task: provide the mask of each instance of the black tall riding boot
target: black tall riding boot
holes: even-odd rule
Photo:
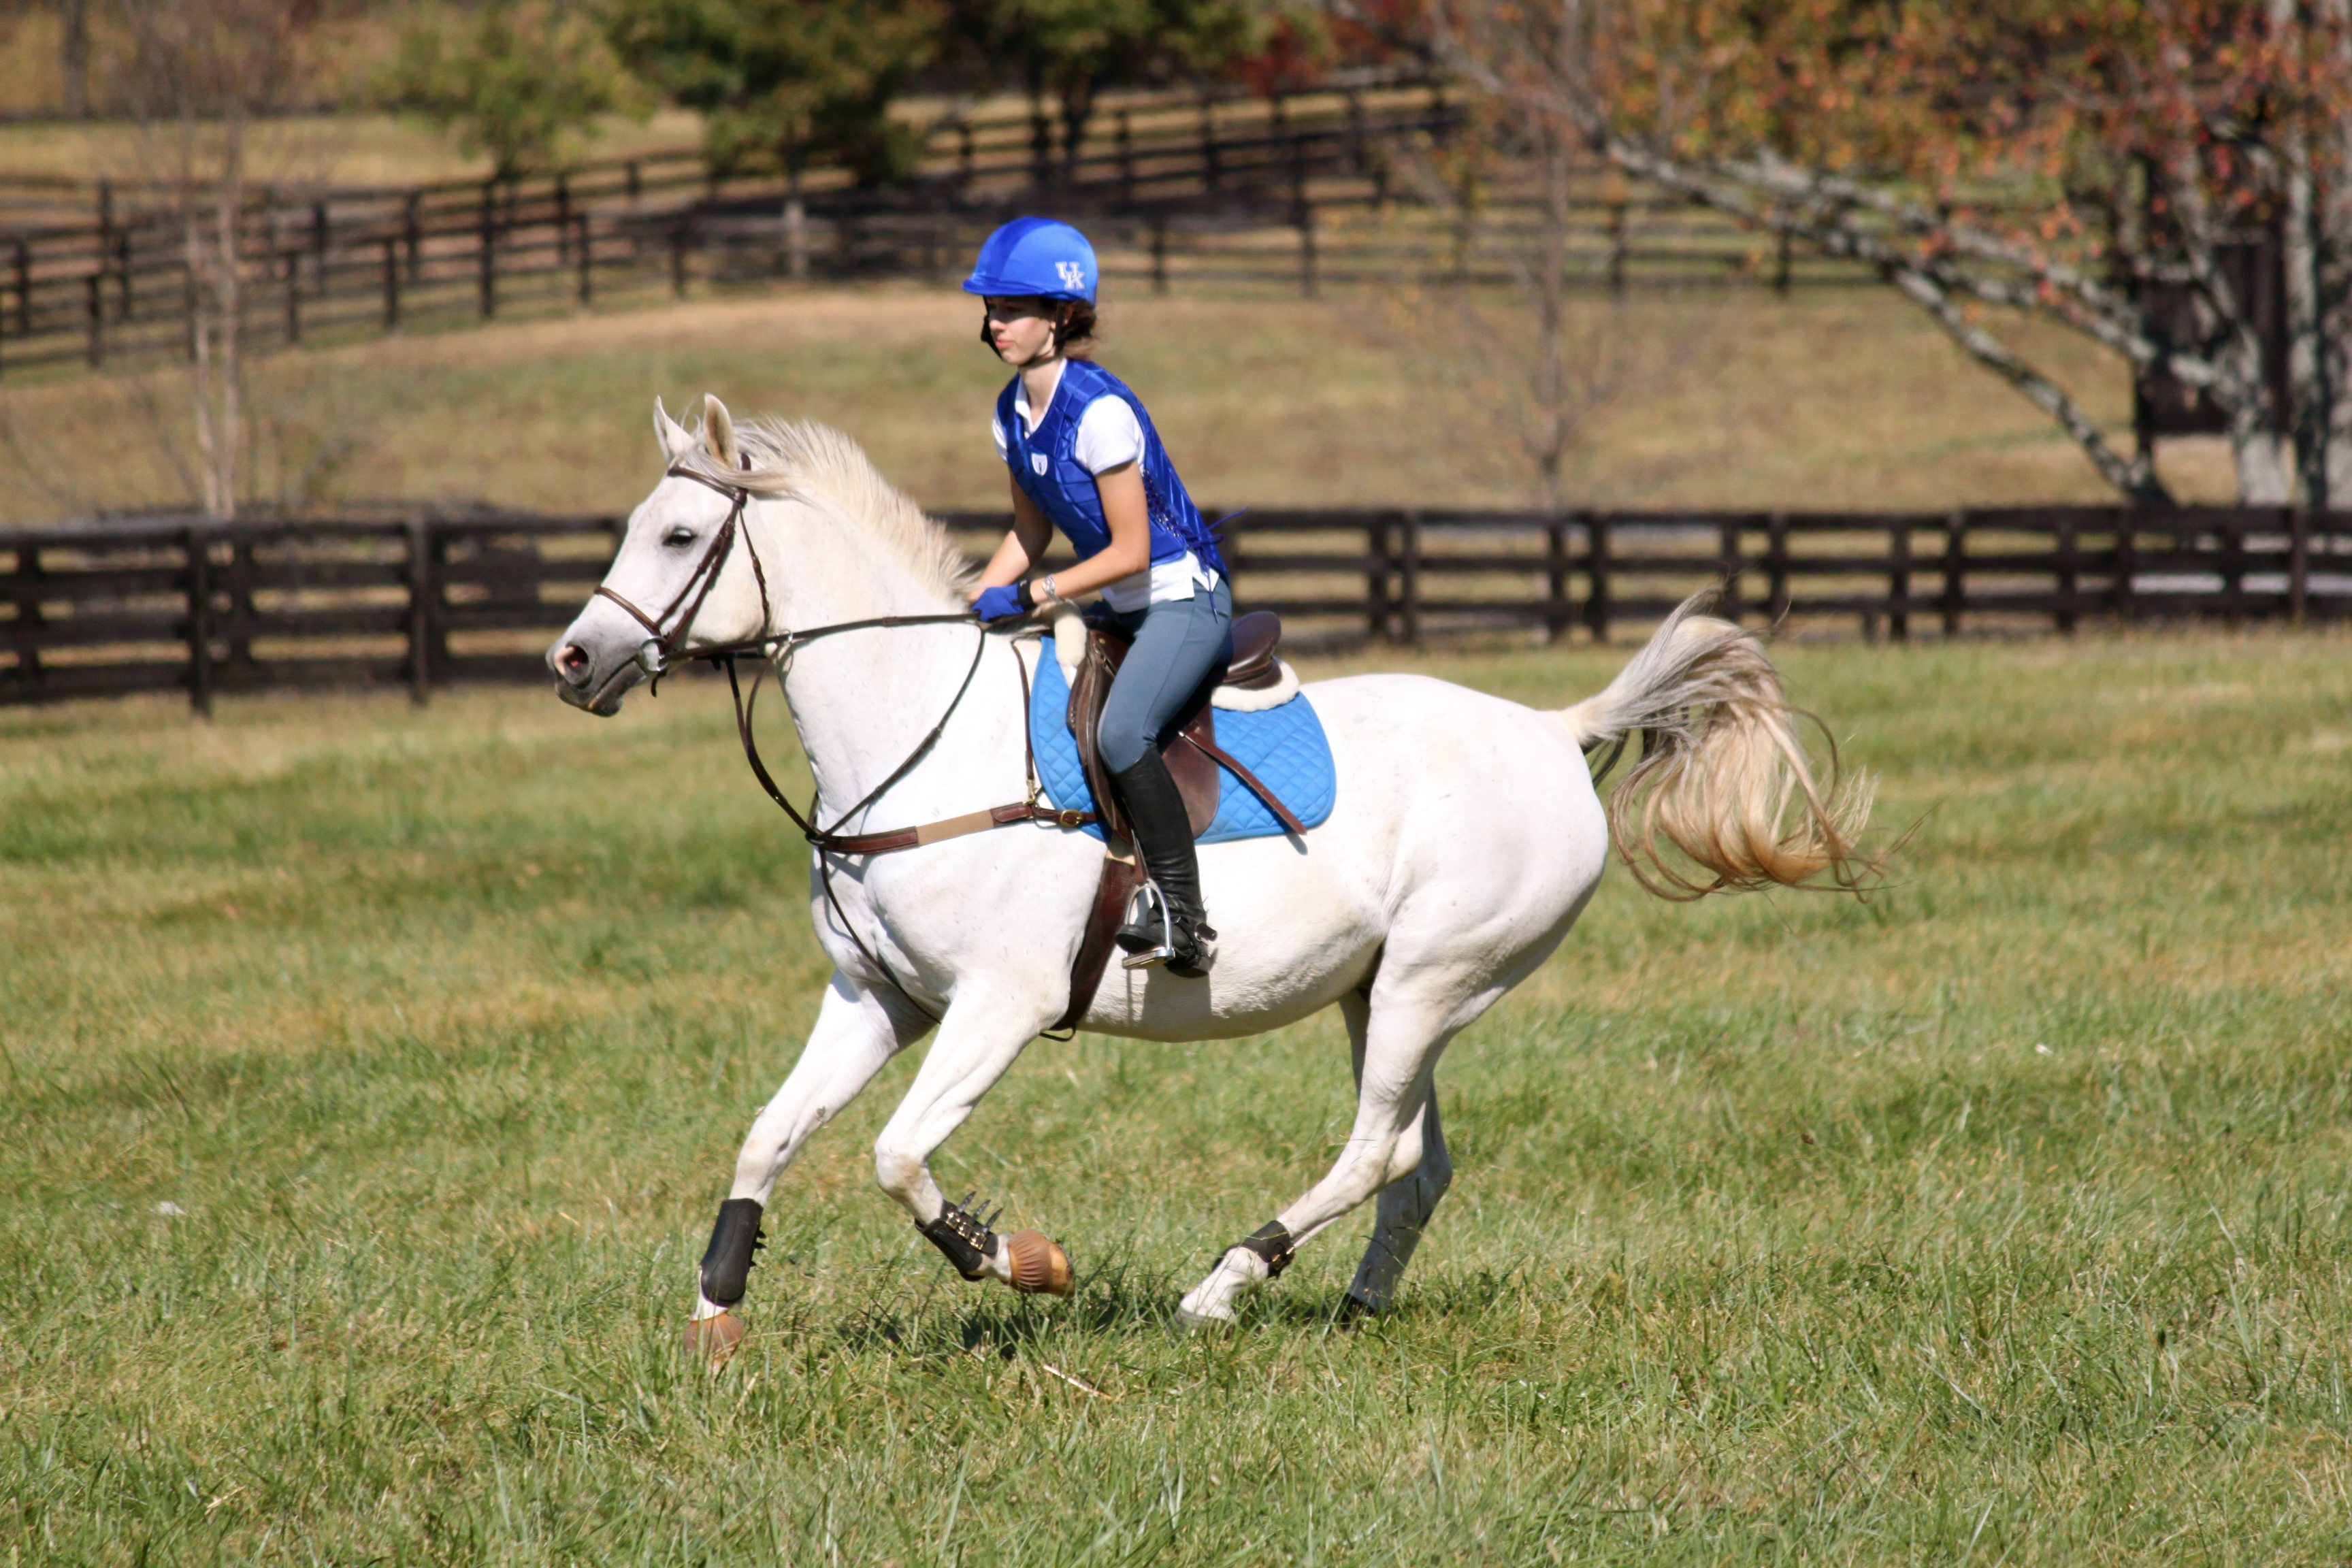
[[[1207,925],[1200,892],[1194,840],[1184,802],[1161,756],[1149,750],[1135,764],[1111,776],[1134,830],[1139,853],[1152,885],[1156,885],[1165,911],[1150,907],[1150,886],[1139,891],[1116,940],[1133,955],[1125,961],[1127,967],[1139,968],[1164,963],[1172,974],[1202,977],[1213,958],[1215,932]]]

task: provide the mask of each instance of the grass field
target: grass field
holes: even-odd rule
[[[732,752],[721,694],[687,682],[601,726],[536,693],[227,702],[209,727],[163,702],[1,713],[0,1537],[9,1565],[57,1563],[2327,1563],[2351,1555],[2352,965],[2341,890],[2352,878],[2352,643],[2337,637],[2212,636],[1782,651],[1799,696],[1831,719],[1849,758],[1885,773],[1884,824],[1918,823],[1895,887],[1866,906],[1796,894],[1667,906],[1614,873],[1559,957],[1453,1047],[1441,1076],[1459,1173],[1393,1314],[1352,1326],[1336,1316],[1361,1225],[1315,1246],[1230,1335],[1174,1331],[1171,1304],[1213,1255],[1318,1174],[1347,1124],[1344,1039],[1332,1020],[1224,1045],[1039,1044],[940,1157],[940,1173],[1064,1239],[1082,1273],[1075,1300],[1040,1305],[959,1282],[872,1186],[866,1151],[912,1067],[902,1062],[817,1142],[778,1192],[742,1359],[717,1377],[682,1368],[672,1348],[737,1140],[788,1065],[820,983],[802,862]],[[1425,656],[1417,668],[1549,706],[1597,687],[1619,656],[1581,649]]]
[[[1003,371],[974,342],[971,301],[950,286],[815,289],[458,331],[273,357],[254,376],[268,454],[257,489],[314,499],[436,496],[600,511],[633,506],[654,477],[649,405],[657,392],[677,410],[715,391],[737,411],[823,418],[859,437],[894,480],[931,507],[1003,505],[1004,482],[984,427]],[[2004,384],[1969,363],[1916,310],[1879,290],[1823,290],[1780,300],[1758,289],[1583,302],[1580,334],[1643,366],[1593,417],[1567,470],[1567,495],[1583,504],[1885,508],[2112,500],[2112,493],[2050,422]],[[1369,288],[1315,303],[1282,297],[1124,296],[1107,304],[1104,362],[1139,387],[1194,493],[1213,505],[1528,505],[1534,497],[1528,467],[1497,412],[1436,372],[1390,297]],[[188,492],[166,449],[186,451],[177,371],[152,378],[91,377],[0,390],[0,521],[35,521],[104,507],[163,503]],[[2128,423],[2128,386],[2118,369],[2079,343],[2029,331],[2024,339],[2111,424]],[[2228,499],[2227,457],[2211,442],[2168,443],[2164,472],[2186,498]]]

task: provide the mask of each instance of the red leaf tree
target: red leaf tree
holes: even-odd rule
[[[2117,490],[2139,501],[2169,500],[2148,450],[2118,450],[2068,390],[2002,335],[2005,309],[2062,322],[2126,360],[2143,382],[2197,401],[2230,436],[2244,500],[2352,503],[2352,0],[1430,0],[1404,23],[1432,57],[1485,96],[1553,122],[1622,171],[1756,226],[1870,266],[1976,358],[2049,413]],[[1332,9],[1368,27],[1400,26],[1398,15],[1330,0]]]

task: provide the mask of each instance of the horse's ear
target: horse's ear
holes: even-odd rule
[[[710,456],[722,469],[732,470],[739,467],[740,453],[731,417],[724,405],[714,395],[706,394],[702,438]]]
[[[673,464],[691,449],[694,438],[688,431],[667,415],[661,400],[657,395],[654,416],[654,425],[657,438],[662,447],[666,465]]]

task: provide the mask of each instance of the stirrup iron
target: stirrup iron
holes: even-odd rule
[[[1172,942],[1173,923],[1169,915],[1167,901],[1156,880],[1149,878],[1130,895],[1125,919],[1115,941],[1128,950],[1121,967],[1130,971],[1164,965],[1178,955]],[[1149,945],[1131,946],[1138,939],[1132,932],[1149,933],[1140,939]]]

